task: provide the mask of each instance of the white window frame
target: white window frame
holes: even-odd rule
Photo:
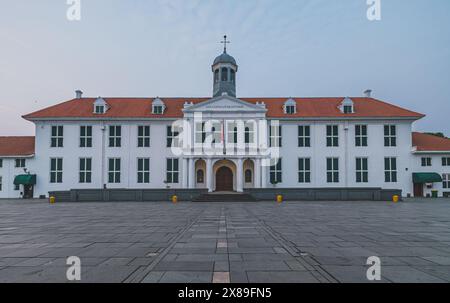
[[[356,159],[355,168],[356,176],[355,182],[358,183],[367,183],[369,182],[368,159],[367,157],[357,157]],[[367,167],[364,167],[364,163],[365,161],[365,166]],[[359,170],[358,167],[358,166],[360,166]],[[358,179],[359,176],[359,181]]]
[[[180,162],[178,158],[166,158],[166,180],[165,180],[167,184],[178,184],[180,180],[179,176],[180,168]],[[171,168],[169,171],[169,160],[171,163]],[[173,164],[177,163],[177,168],[179,169],[174,169],[175,165]],[[170,175],[170,179],[169,177]],[[175,177],[176,175],[176,179]]]
[[[303,147],[301,148],[307,147],[311,147],[311,129],[310,125],[298,125],[298,147]],[[309,133],[308,135],[306,134]]]
[[[51,131],[50,136],[50,147],[55,148],[59,148],[64,146],[64,126],[60,125],[52,125],[50,131]],[[56,130],[54,136],[53,132],[54,128]],[[52,143],[55,142],[55,144]]]
[[[114,157],[116,158],[108,158],[108,183],[111,184],[117,184],[121,183],[121,166],[122,168],[121,158],[120,158]],[[113,164],[111,168],[111,161],[114,161],[112,162]],[[116,167],[119,166],[119,168]],[[111,177],[112,175],[112,179]]]
[[[108,132],[109,130],[109,141],[108,143],[109,147],[120,147],[122,146],[121,142],[122,126],[120,125],[109,125]],[[118,136],[117,131],[118,129],[120,133]],[[114,132],[112,135],[112,131],[114,128]]]
[[[311,183],[311,158],[298,158],[298,183],[306,184]],[[301,165],[304,168],[302,169],[301,170]],[[308,166],[309,168],[309,169],[307,168]]]
[[[92,126],[88,125],[81,125],[80,128],[80,142],[79,146],[82,148],[91,148],[93,143],[92,138],[93,138],[92,133],[93,129]],[[84,129],[84,136],[82,133],[83,127]],[[90,135],[88,135],[88,131],[90,128]],[[83,141],[84,139],[84,143],[83,145]]]
[[[63,168],[64,164],[63,162],[63,158],[50,158],[50,183],[55,184],[59,184],[63,183]],[[52,161],[55,161],[55,168],[53,171],[52,168]],[[54,173],[54,178],[52,182],[52,176]]]
[[[442,157],[442,166],[450,166],[450,157]],[[1,164],[0,166],[1,168]]]
[[[25,168],[26,166],[26,159],[22,158],[16,158],[15,161],[15,168]]]
[[[271,184],[274,180],[277,183],[282,183],[283,176],[282,175],[282,160],[283,159],[279,158],[275,160],[279,160],[274,164],[276,165],[271,165],[269,169],[269,180]],[[272,179],[272,174],[275,177],[273,178]]]
[[[396,147],[397,145],[397,126],[392,124],[387,124],[389,125],[384,125],[383,129],[384,137],[384,146],[387,147]],[[387,133],[386,131],[387,129]]]
[[[270,123],[269,130],[269,139],[270,147],[282,147],[282,126],[278,124],[273,125],[271,124]]]
[[[137,158],[137,183],[140,184],[149,184],[150,182],[150,158]],[[142,161],[142,169],[139,169],[139,162]],[[148,168],[146,168],[146,162],[148,162]],[[140,179],[141,176],[141,181]]]
[[[333,124],[335,125],[326,125],[326,146],[329,147],[339,147],[339,125]],[[329,131],[330,129],[330,133]]]
[[[442,174],[443,184],[443,189],[450,189],[450,174],[446,173],[444,174]]]
[[[174,132],[174,129],[172,125],[168,125],[166,128],[166,147],[170,148],[171,147],[179,147],[180,143],[180,136],[179,138],[180,132],[176,130]],[[170,145],[169,147],[169,143],[170,141]]]
[[[97,114],[104,114],[105,112],[105,105],[95,105],[94,113]]]
[[[326,179],[327,183],[339,183],[340,181],[339,162],[339,158],[337,157],[327,157],[326,160],[326,170],[327,174],[326,175]],[[328,164],[330,160],[331,162],[331,168]],[[331,176],[331,178],[328,177]]]
[[[88,184],[92,183],[92,158],[86,157],[82,157],[84,158],[79,158],[79,183],[82,184]],[[88,168],[88,162],[90,162],[90,171]],[[82,161],[84,161],[84,165],[82,167]]]
[[[432,157],[421,157],[421,166],[424,167],[431,167],[432,165]]]
[[[368,145],[368,125],[364,124],[359,124],[355,125],[355,146],[358,147],[367,147]],[[359,129],[359,133],[358,135],[358,131]],[[359,143],[358,141],[359,139]]]
[[[151,129],[149,125],[139,125],[137,128],[137,147],[144,148],[150,147],[151,145],[150,135],[151,133]],[[140,135],[140,131],[142,128],[142,135]],[[148,134],[146,134],[147,132],[148,129]],[[139,143],[143,142],[142,143],[142,144]]]
[[[397,158],[395,157],[386,157],[385,156],[384,161],[385,182],[386,183],[397,183],[398,181],[398,173]],[[393,163],[395,163],[395,168],[396,169],[391,168],[394,166]]]

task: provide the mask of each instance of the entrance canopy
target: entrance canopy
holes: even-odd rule
[[[442,177],[437,173],[413,173],[413,182],[416,183],[427,183],[442,182]]]
[[[19,175],[15,177],[14,181],[14,185],[35,185],[36,183],[36,175],[31,175],[25,174],[27,175]]]

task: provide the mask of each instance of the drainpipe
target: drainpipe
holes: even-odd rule
[[[344,126],[345,135],[344,138],[345,139],[344,146],[345,153],[344,162],[344,167],[345,171],[344,176],[344,184],[347,189],[348,185],[348,172],[349,174],[348,165],[348,141],[349,125],[348,121],[345,121]]]
[[[106,183],[105,182],[105,160],[106,162],[105,155],[105,143],[106,145],[105,139],[105,135],[106,127],[104,123],[105,122],[102,122],[101,129],[102,135],[101,160],[101,187],[102,189],[105,188]]]

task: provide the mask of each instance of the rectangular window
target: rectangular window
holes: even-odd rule
[[[138,126],[138,147],[150,147],[150,126]]]
[[[142,184],[143,183],[150,183],[150,159],[148,158],[138,158],[137,168],[137,179],[138,183]]]
[[[450,189],[450,174],[444,174],[442,175],[443,183],[443,188],[446,189]]]
[[[102,105],[96,105],[95,108],[95,113],[98,114],[103,114],[104,112],[104,106]]]
[[[3,166],[3,159],[0,159],[0,168],[4,167]]]
[[[270,125],[269,129],[270,147],[282,147],[282,129],[281,125]]]
[[[196,144],[200,144],[204,143],[206,139],[205,124],[204,122],[199,122],[195,124],[195,142]]]
[[[392,147],[396,146],[396,126],[394,125],[384,125],[384,145],[387,147]]]
[[[300,183],[310,183],[311,181],[311,167],[310,158],[299,158],[298,163],[299,176],[298,181]]]
[[[327,147],[335,147],[339,146],[338,127],[338,125],[327,125],[326,128],[326,142]]]
[[[0,191],[2,191],[2,176],[0,176]]]
[[[301,147],[310,147],[311,145],[311,141],[310,126],[298,126],[298,146]]]
[[[172,126],[167,126],[167,147],[172,147],[172,146],[176,147],[179,146],[179,132],[172,129]]]
[[[282,159],[280,158],[275,165],[270,166],[270,180],[271,184],[283,183],[282,182]]]
[[[355,146],[360,147],[367,147],[368,145],[367,129],[367,125],[355,125]]]
[[[443,157],[442,160],[442,166],[450,166],[450,157]],[[1,159],[0,161],[0,168],[1,166]]]
[[[296,107],[293,105],[288,105],[285,107],[286,113],[287,114],[295,114],[296,112]]]
[[[61,158],[51,158],[50,161],[50,183],[62,183],[63,181],[63,159]]]
[[[166,162],[166,183],[170,184],[171,183],[178,183],[179,181],[179,162],[177,158],[168,158]]]
[[[80,158],[79,165],[79,183],[91,183],[92,181],[92,159],[90,158]]]
[[[385,182],[390,183],[398,182],[397,181],[397,167],[396,158],[392,157],[386,157],[385,160]]]
[[[121,159],[119,158],[109,158],[108,161],[108,182],[111,183],[120,183],[121,181]]]
[[[356,158],[356,182],[359,183],[368,183],[368,159],[366,158]]]
[[[432,166],[432,158],[430,157],[422,157],[421,160],[421,166],[424,167],[428,167]]]
[[[80,126],[80,147],[92,147],[92,126]]]
[[[63,147],[63,126],[52,126],[51,129],[51,147]]]
[[[25,168],[26,166],[26,159],[15,159],[15,167],[18,168]]]
[[[339,183],[339,158],[327,158],[327,182],[330,183]]]
[[[121,147],[121,126],[118,126],[113,125],[109,126],[109,147]]]
[[[14,191],[19,191],[20,189],[20,185],[18,184],[14,184]],[[15,175],[14,178],[16,177]]]

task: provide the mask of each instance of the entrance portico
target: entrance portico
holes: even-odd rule
[[[189,188],[207,188],[209,192],[222,191],[244,192],[244,188],[261,188],[261,159],[241,158],[185,158],[186,165],[189,169],[186,175]]]

